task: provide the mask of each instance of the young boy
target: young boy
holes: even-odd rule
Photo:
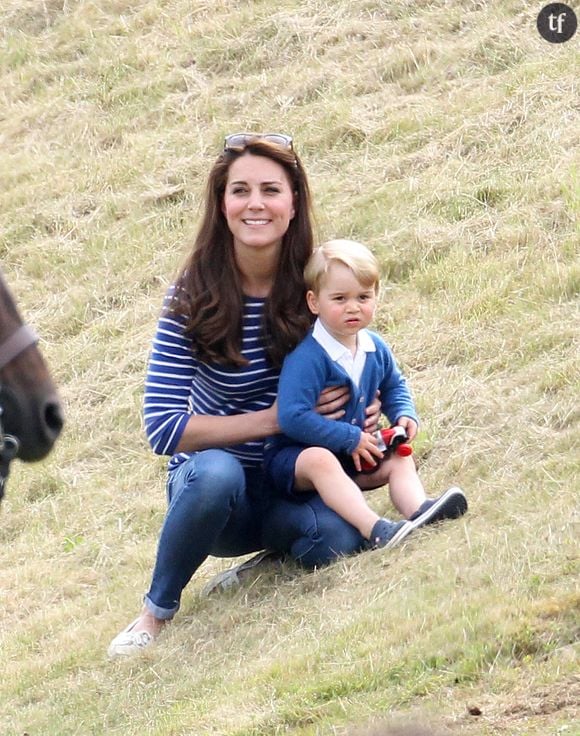
[[[359,530],[369,547],[394,547],[415,529],[427,523],[461,516],[467,509],[467,500],[460,488],[452,487],[437,499],[427,499],[412,457],[391,456],[384,463],[378,463],[382,456],[375,437],[363,430],[366,409],[379,391],[382,410],[390,422],[404,427],[410,442],[417,434],[418,420],[411,396],[389,348],[377,334],[366,329],[373,318],[379,286],[379,266],[373,254],[361,243],[334,239],[315,250],[305,269],[308,307],[318,318],[311,332],[284,361],[278,388],[278,419],[282,434],[268,438],[265,447],[264,465],[266,480],[278,493],[299,502],[314,491],[319,494],[326,505]],[[341,420],[329,420],[316,413],[315,406],[321,391],[328,386],[349,385],[350,399]],[[393,505],[409,520],[396,522],[379,517],[367,504],[355,477],[366,490],[388,484]],[[362,460],[375,466],[370,475],[360,476]]]

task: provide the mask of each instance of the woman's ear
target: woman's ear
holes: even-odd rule
[[[307,304],[310,310],[314,315],[318,315],[319,311],[318,302],[318,297],[312,290],[308,290],[306,296]]]

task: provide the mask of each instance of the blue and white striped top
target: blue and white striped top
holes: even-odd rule
[[[144,415],[146,434],[153,451],[160,455],[172,455],[168,468],[172,470],[193,453],[174,453],[190,416],[194,414],[227,416],[258,411],[269,408],[275,400],[280,370],[272,367],[265,352],[262,333],[262,320],[265,298],[244,297],[243,314],[242,354],[250,363],[240,368],[200,362],[195,356],[192,339],[184,335],[185,319],[180,316],[161,313],[148,362],[144,402]],[[263,454],[263,439],[223,448],[238,458],[244,467],[255,467],[261,465]],[[164,306],[169,304],[174,289],[169,289]]]

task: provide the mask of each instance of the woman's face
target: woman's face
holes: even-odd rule
[[[288,175],[281,165],[267,157],[250,154],[244,154],[235,160],[229,169],[222,205],[222,210],[233,237],[236,250],[259,249],[263,251],[278,249],[291,221],[295,214],[293,193]]]

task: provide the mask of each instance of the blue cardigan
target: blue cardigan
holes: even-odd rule
[[[367,330],[376,347],[376,352],[368,352],[359,387],[354,384],[342,367],[332,360],[326,351],[314,338],[311,333],[286,357],[281,372],[278,389],[278,419],[283,435],[277,435],[269,439],[268,448],[274,449],[298,442],[310,446],[321,446],[338,453],[352,453],[358,445],[366,416],[365,409],[375,399],[377,388],[380,392],[381,409],[392,424],[404,415],[418,421],[415,408],[405,380],[397,366],[392,352],[378,334]],[[349,385],[350,399],[343,408],[346,413],[339,421],[325,419],[314,411],[321,392],[325,387]]]

